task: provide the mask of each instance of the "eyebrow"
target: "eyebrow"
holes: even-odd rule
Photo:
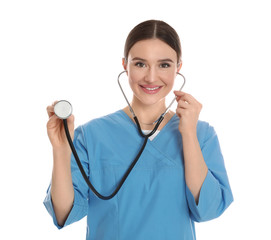
[[[174,61],[169,58],[164,59],[158,60],[158,62],[170,62],[174,63]]]
[[[141,61],[145,61],[147,60],[137,57],[134,58],[130,61],[140,60]]]
[[[159,62],[170,62],[174,63],[174,61],[169,58],[164,58],[166,59],[161,59],[157,61]],[[138,60],[142,61],[146,61],[147,60],[137,57],[136,57],[131,60],[133,61]]]

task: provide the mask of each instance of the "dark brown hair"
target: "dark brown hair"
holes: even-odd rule
[[[152,39],[158,39],[164,42],[170,46],[170,47],[176,51],[178,64],[180,63],[182,54],[181,49],[181,45],[179,37],[177,33],[171,26],[164,22],[159,20],[149,20],[141,23],[136,26],[132,29],[127,37],[125,44],[124,51],[124,56],[126,63],[127,61],[129,52],[133,45],[139,41],[143,40]]]

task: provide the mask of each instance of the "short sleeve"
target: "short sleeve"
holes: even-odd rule
[[[48,212],[52,217],[54,223],[59,229],[68,225],[74,222],[78,221],[87,215],[88,207],[88,187],[83,178],[72,153],[71,162],[71,168],[72,178],[74,190],[74,200],[72,208],[64,225],[65,226],[59,226],[57,222],[52,202],[51,197],[51,184],[48,188],[46,198],[45,196],[44,204]],[[78,155],[82,165],[87,175],[89,174],[88,168],[88,161],[89,163],[88,155],[85,144],[83,127],[79,127],[75,130],[73,143]]]
[[[195,200],[192,194],[186,185],[186,192],[187,200],[191,214],[192,219],[198,222],[210,220],[215,218],[221,215],[233,201],[233,197],[225,167],[224,161],[220,146],[217,135],[213,127],[208,125],[205,134],[204,141],[200,143],[203,156],[205,161],[208,168],[208,172],[206,177],[201,188],[199,198],[198,204],[196,204]]]

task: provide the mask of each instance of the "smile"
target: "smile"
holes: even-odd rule
[[[160,87],[157,87],[153,88],[145,88],[148,90],[155,90],[159,88]]]
[[[156,86],[144,85],[140,85],[140,86],[145,93],[150,94],[155,94],[159,92],[162,87],[163,86]]]

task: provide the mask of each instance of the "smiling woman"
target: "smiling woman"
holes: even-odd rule
[[[146,147],[124,185],[116,196],[107,201],[102,200],[89,190],[77,167],[76,163],[67,143],[62,122],[55,114],[53,105],[48,106],[47,110],[49,118],[47,125],[48,135],[53,147],[53,169],[52,182],[49,188],[44,203],[47,209],[52,216],[56,227],[61,228],[81,219],[87,215],[87,240],[99,240],[115,239],[122,240],[164,239],[179,240],[184,239],[189,240],[196,239],[194,223],[209,220],[220,216],[231,203],[233,198],[217,136],[214,128],[207,123],[198,120],[202,105],[192,95],[179,91],[175,91],[177,105],[176,112],[172,111],[167,112],[155,136],[151,138],[145,138]],[[144,132],[152,128],[151,124],[166,110],[165,99],[171,90],[176,77],[182,66],[180,40],[174,29],[163,21],[150,20],[139,24],[130,33],[127,38],[122,63],[126,71],[133,94],[132,105],[139,120],[142,124]],[[72,114],[67,120],[69,129],[74,137],[74,145],[87,175],[97,190],[105,195],[111,194],[121,180],[137,153],[142,140],[128,106],[123,109],[100,118],[92,120],[74,130],[74,118]]]
[[[169,25],[162,21],[151,20],[140,23],[132,29],[127,38],[124,49],[123,67],[128,72],[129,83],[134,94],[133,99],[131,104],[139,118],[139,120],[145,129],[151,129],[150,124],[143,124],[146,123],[151,123],[157,120],[161,113],[166,109],[165,98],[172,89],[176,75],[179,71],[182,65],[181,60],[181,45],[179,37],[176,31]],[[169,111],[159,128],[162,129],[175,113]],[[128,107],[124,109],[124,111],[129,115]],[[145,114],[147,112],[150,114]]]
[[[158,39],[151,39],[147,40],[142,40],[134,44],[130,50],[128,56],[127,61],[123,61],[124,70],[127,70],[130,86],[134,94],[134,96],[131,104],[143,122],[151,122],[150,116],[158,117],[157,112],[162,112],[166,109],[165,98],[172,89],[177,72],[181,69],[181,64],[178,65],[178,61],[176,52],[169,45]],[[148,110],[149,114],[147,115],[142,112]]]

